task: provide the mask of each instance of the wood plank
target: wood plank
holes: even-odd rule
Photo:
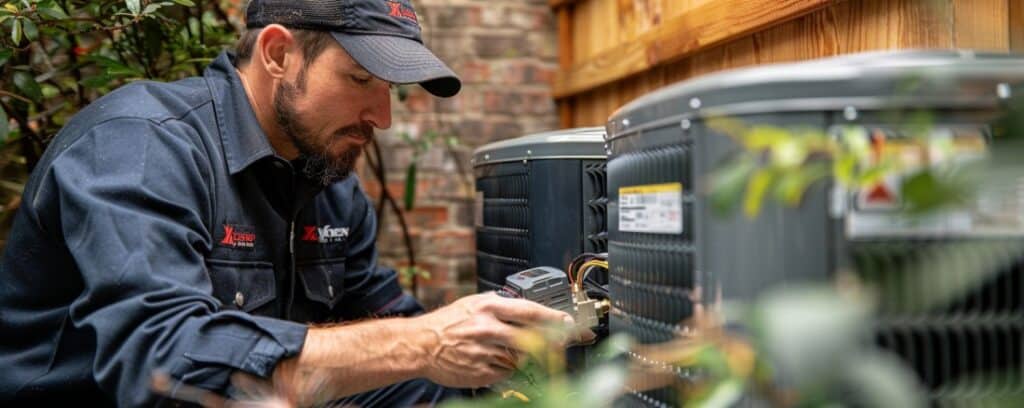
[[[1024,52],[1024,0],[1008,0],[1009,4],[1009,20],[1010,50],[1014,52]]]
[[[566,129],[574,127],[572,114],[573,110],[573,98],[567,98],[557,101],[559,113],[559,120],[561,128]]]
[[[715,46],[700,50],[682,59],[658,66],[570,98],[575,100],[588,99],[589,109],[586,115],[588,121],[611,115],[614,110],[654,89],[715,71],[755,65],[803,60],[871,50],[911,48],[951,48],[953,43],[952,12],[952,0],[860,0],[842,2],[779,25]],[[614,89],[615,104],[592,98],[608,98],[608,89]]]
[[[954,36],[954,44],[956,48],[1003,52],[1008,51],[1010,46],[1009,19],[1009,2],[1005,0],[953,0]]]
[[[558,37],[559,42],[558,49],[560,70],[570,69],[573,63],[572,28],[573,21],[570,8],[562,8],[557,11]]]
[[[668,21],[641,35],[634,41],[620,45],[589,58],[577,60],[571,70],[558,72],[553,93],[557,99],[580,93],[680,58],[698,51],[807,14],[842,0],[720,0],[705,3]]]

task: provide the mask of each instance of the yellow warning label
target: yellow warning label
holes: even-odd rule
[[[619,191],[619,195],[638,194],[665,193],[666,192],[683,192],[683,184],[676,182],[678,183],[670,183],[634,186],[620,187]]]

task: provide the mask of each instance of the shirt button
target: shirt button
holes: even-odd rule
[[[333,299],[335,295],[334,292],[333,286],[329,284],[328,289],[328,293],[330,298]]]
[[[245,302],[244,296],[242,292],[236,292],[234,300],[235,305],[241,308],[244,304],[244,300]]]

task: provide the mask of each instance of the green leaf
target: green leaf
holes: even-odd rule
[[[940,169],[933,169],[919,172],[906,179],[901,186],[901,193],[906,205],[906,210],[912,213],[920,213],[966,203],[972,195],[972,183],[968,171],[961,169],[948,169],[944,172]]]
[[[773,171],[768,169],[758,169],[751,177],[747,186],[746,196],[744,200],[744,213],[749,218],[755,218],[760,212],[763,202],[765,194],[775,181],[775,175]]]
[[[30,41],[34,41],[38,39],[38,34],[39,34],[37,26],[29,19],[23,19],[23,30],[25,38]]]
[[[784,167],[793,167],[803,163],[808,154],[808,149],[800,140],[793,138],[777,141],[772,147],[771,152],[773,161],[776,165]]]
[[[12,42],[16,45],[21,42],[22,34],[22,28],[21,19],[15,19],[12,25],[11,36]]]
[[[39,102],[43,97],[40,85],[36,81],[31,74],[21,71],[19,71],[14,74],[13,79],[15,86],[20,90],[23,95],[36,102]]]
[[[13,54],[13,50],[9,49],[2,49],[4,50],[0,50],[0,67],[1,67],[6,64],[6,63],[10,58]]]
[[[96,63],[106,69],[106,75],[114,77],[140,77],[144,74],[139,70],[124,64],[122,62],[109,58],[97,55],[89,55],[88,60]]]
[[[743,382],[737,379],[730,379],[714,385],[712,390],[707,397],[695,405],[705,408],[726,408],[744,405],[741,403],[744,396],[744,386]]]
[[[44,7],[38,9],[38,13],[45,16],[55,19],[59,20],[68,19],[69,17],[59,6],[55,5],[52,7]]]
[[[49,99],[59,95],[61,91],[56,86],[49,84],[43,84],[41,87],[43,98]]]
[[[173,0],[174,3],[184,6],[189,7],[194,7],[195,3],[190,0]]]
[[[140,0],[126,0],[126,5],[128,9],[133,15],[137,16],[140,14],[141,8]]]
[[[749,150],[761,150],[766,148],[770,148],[777,144],[785,142],[793,138],[792,134],[787,130],[771,126],[758,126],[751,129],[744,135],[743,139],[744,143]]]
[[[79,83],[84,87],[93,89],[108,86],[112,82],[114,78],[108,75],[104,74],[105,75],[97,75],[84,79]]]
[[[833,161],[833,175],[838,180],[841,185],[848,187],[855,184],[854,174],[857,163],[857,157],[851,154],[842,154]]]
[[[822,163],[814,163],[798,168],[788,170],[782,174],[775,190],[776,197],[787,205],[794,206],[799,204],[804,194],[811,184],[818,180],[827,176],[828,172],[826,165]]]
[[[732,212],[740,201],[749,176],[757,166],[752,157],[748,155],[742,155],[731,160],[719,168],[712,174],[710,182],[711,186],[710,197],[712,207],[718,215],[723,216]]]
[[[416,163],[411,163],[407,169],[404,199],[405,208],[407,211],[413,209],[415,200],[417,181],[416,179],[417,173]]]
[[[141,14],[144,15],[148,15],[153,13],[160,9],[163,5],[164,4],[156,3],[152,3],[147,5]]]

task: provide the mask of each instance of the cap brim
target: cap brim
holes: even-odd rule
[[[404,37],[381,35],[359,35],[336,32],[332,32],[333,36],[348,53],[362,66],[372,74],[391,83],[402,84],[418,83],[429,92],[440,97],[448,97],[456,95],[461,90],[461,82],[454,72],[421,43]]]

